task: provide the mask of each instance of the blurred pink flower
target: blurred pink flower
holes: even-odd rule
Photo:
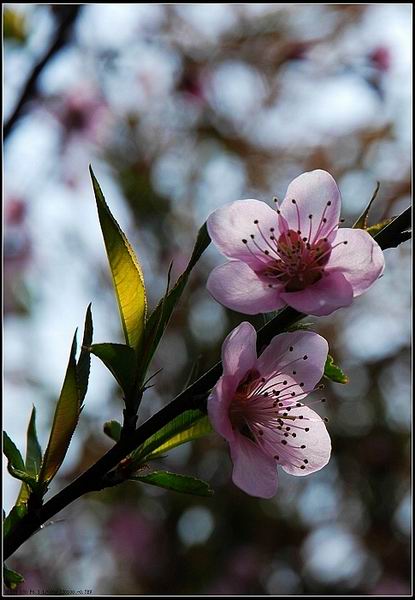
[[[378,69],[383,72],[387,72],[390,68],[391,64],[391,53],[389,48],[385,46],[377,46],[369,53],[369,58],[373,65]]]
[[[320,469],[328,463],[331,451],[331,442],[323,420],[302,402],[322,377],[328,350],[327,341],[317,334],[309,331],[299,331],[276,336],[262,354],[257,358],[255,329],[248,322],[243,322],[227,336],[222,347],[223,374],[213,389],[208,401],[208,414],[214,429],[228,441],[233,465],[233,482],[248,494],[265,498],[273,497],[277,488],[277,463],[287,472],[294,475],[306,475]]]
[[[330,174],[320,169],[300,175],[290,183],[285,198],[276,212],[265,203],[252,199],[236,201],[216,210],[209,216],[207,224],[210,237],[218,248],[230,261],[214,269],[208,278],[207,287],[214,298],[231,309],[248,314],[254,314],[272,311],[288,305],[304,313],[316,315],[327,315],[341,307],[350,305],[355,297],[366,291],[384,271],[384,256],[379,246],[367,232],[360,229],[338,228],[341,204],[340,193],[334,180]]]

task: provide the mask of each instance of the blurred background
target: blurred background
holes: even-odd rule
[[[185,268],[199,227],[213,209],[238,198],[283,199],[288,183],[300,173],[317,168],[329,170],[341,188],[345,226],[352,226],[380,180],[380,191],[371,216],[372,222],[398,214],[411,202],[411,4],[205,4],[76,5],[11,4],[4,7],[4,253],[5,429],[24,453],[25,433],[33,403],[37,408],[39,437],[45,449],[55,404],[63,379],[74,329],[82,326],[86,307],[92,301],[95,342],[123,340],[88,173],[91,162],[113,212],[135,248],[143,266],[151,308],[164,291],[169,264],[173,260],[173,278]],[[311,477],[297,478],[280,473],[280,488],[273,501],[250,498],[232,484],[227,444],[216,434],[173,450],[161,466],[208,480],[217,493],[206,500],[131,483],[77,500],[30,540],[7,563],[26,577],[22,590],[86,589],[95,594],[410,594],[411,487],[410,482],[410,272],[410,242],[386,251],[386,273],[361,299],[328,317],[307,319],[330,342],[330,352],[350,377],[349,385],[327,384],[326,397],[333,452],[329,465]],[[149,372],[163,368],[144,398],[141,419],[147,418],[183,388],[197,356],[204,370],[218,360],[222,338],[246,317],[220,307],[204,289],[209,271],[224,259],[210,246],[197,267]],[[76,477],[112,445],[101,429],[105,420],[121,418],[121,395],[104,367],[93,357],[89,390],[80,423],[51,495]],[[13,506],[19,484],[6,474],[4,492],[6,512]],[[248,319],[259,326],[263,317]]]

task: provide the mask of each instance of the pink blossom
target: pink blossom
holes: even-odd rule
[[[213,389],[208,400],[208,414],[214,429],[228,441],[233,465],[233,482],[250,495],[266,498],[273,497],[277,488],[277,465],[281,465],[284,471],[294,475],[306,475],[322,468],[330,459],[331,443],[323,419],[303,402],[308,394],[314,391],[323,374],[328,348],[326,340],[317,334],[309,331],[300,331],[281,334],[275,337],[261,355],[257,358],[255,329],[247,322],[243,322],[227,336],[222,347],[223,374]]]
[[[338,187],[329,173],[321,170],[316,170],[301,175],[291,182],[281,206],[276,211],[263,202],[253,199],[236,201],[218,209],[209,216],[207,226],[211,238],[217,247],[230,261],[214,269],[208,279],[207,288],[214,298],[231,309],[248,314],[254,314],[272,311],[288,305],[304,313],[316,315],[328,315],[338,308],[350,305],[354,298],[366,291],[384,271],[384,256],[379,246],[367,232],[361,229],[343,228],[339,229],[341,201]]]

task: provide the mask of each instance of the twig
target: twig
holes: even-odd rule
[[[69,35],[82,6],[80,5],[65,5],[55,7],[61,17],[61,20],[53,40],[49,48],[44,55],[34,67],[23,89],[13,112],[5,124],[3,130],[3,138],[4,142],[17,122],[23,114],[26,104],[36,95],[38,79],[47,64],[53,57],[68,41]]]

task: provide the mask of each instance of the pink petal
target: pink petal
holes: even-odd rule
[[[235,436],[229,417],[229,408],[232,401],[237,384],[233,379],[222,375],[212,390],[208,398],[207,405],[208,416],[215,431],[229,441],[233,440]]]
[[[302,236],[309,238],[310,224],[311,222],[311,241],[327,237],[330,241],[334,236],[334,229],[339,221],[341,205],[341,199],[339,190],[335,181],[330,174],[322,170],[316,170],[304,173],[292,181],[288,187],[286,195],[280,207],[281,211],[293,231],[301,230]],[[292,201],[294,198],[299,211]],[[321,222],[323,218],[327,219],[326,223]],[[311,213],[312,219],[308,218]]]
[[[280,298],[290,306],[303,313],[321,316],[328,315],[341,307],[347,306],[351,304],[353,300],[353,288],[342,273],[338,272],[330,272],[324,275],[322,279],[301,291],[280,293]]]
[[[230,444],[231,456],[233,463],[233,471],[232,478],[234,483],[244,491],[252,496],[264,498],[270,498],[275,495],[277,488],[277,471],[275,462],[272,457],[266,454],[253,442],[248,438],[242,435],[236,435],[234,441]]]
[[[298,416],[302,415],[303,419],[297,419],[289,425],[296,434],[296,438],[288,438],[288,444],[284,447],[280,442],[278,445],[278,454],[280,458],[279,463],[286,472],[295,475],[303,476],[319,470],[327,464],[330,458],[331,452],[331,441],[324,422],[317,413],[306,406],[299,408],[295,408],[290,411],[290,416]],[[307,433],[304,428],[310,428]],[[307,446],[303,449],[300,447],[303,445]],[[301,466],[306,467],[301,470]]]
[[[243,322],[233,330],[225,339],[222,346],[222,355],[223,371],[224,375],[234,377],[238,383],[243,379],[247,372],[253,368],[257,360],[256,343],[257,335],[254,327],[249,322]]]
[[[256,367],[260,374],[268,380],[270,385],[276,385],[276,390],[283,389],[287,386],[280,386],[276,384],[286,380],[289,386],[294,382],[303,383],[303,386],[290,387],[288,392],[295,392],[297,401],[303,398],[302,390],[312,390],[323,376],[325,364],[328,352],[328,343],[322,336],[310,331],[296,331],[277,335],[257,360]]]
[[[333,245],[336,246],[332,252],[325,270],[341,272],[352,286],[354,297],[358,296],[367,290],[379,277],[383,273],[385,264],[383,252],[380,247],[370,234],[361,229],[342,228],[338,230]],[[347,245],[340,242],[347,241]]]
[[[271,228],[277,228],[277,213],[265,203],[252,199],[247,199],[233,202],[222,207],[213,212],[208,218],[207,223],[208,232],[214,244],[226,257],[243,261],[255,268],[264,266],[265,255],[258,250],[253,244],[249,235],[253,234],[263,249],[267,247],[260,234],[258,226],[264,234],[269,234]],[[248,244],[242,243],[243,239],[248,240]],[[258,225],[253,223],[258,219]],[[257,258],[247,248],[250,248]]]
[[[285,306],[286,302],[281,300],[279,296],[279,289],[271,288],[244,262],[236,261],[231,261],[212,270],[207,283],[207,289],[216,300],[225,306],[233,310],[247,314],[255,314],[269,312]]]

